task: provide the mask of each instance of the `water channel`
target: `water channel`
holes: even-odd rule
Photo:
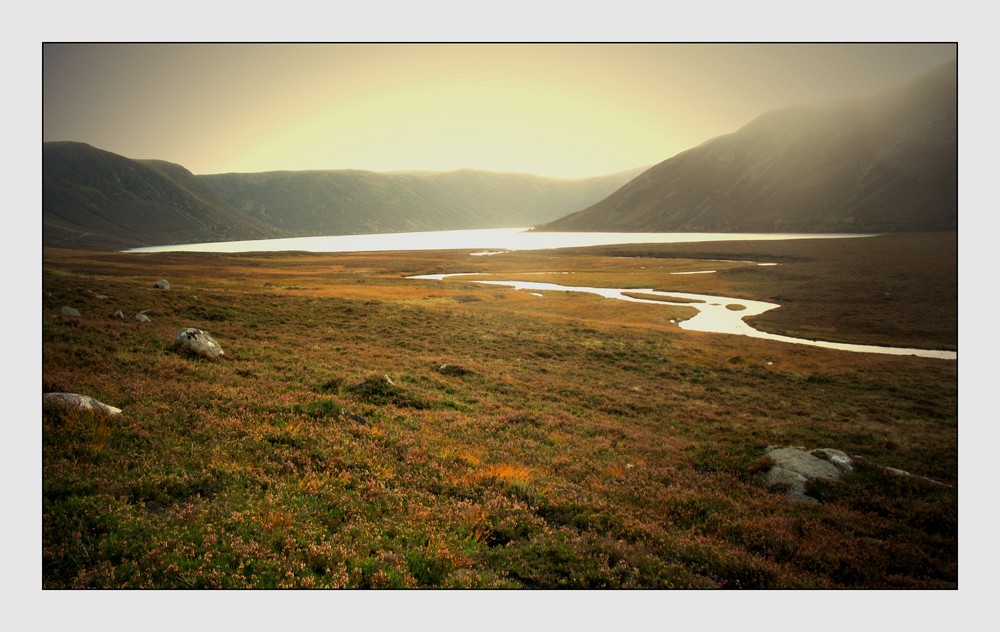
[[[744,319],[780,307],[779,304],[735,298],[687,293],[658,291],[653,289],[607,288],[562,285],[542,282],[467,279],[471,282],[487,285],[507,286],[519,290],[528,290],[535,294],[546,291],[578,292],[595,294],[607,298],[631,302],[691,307],[699,311],[694,317],[677,323],[679,327],[686,330],[736,335],[851,352],[914,356],[943,359],[957,359],[957,352],[953,351],[904,348],[831,342],[798,338],[760,331],[747,324]],[[410,276],[409,279],[440,280],[451,277],[475,276],[473,273],[465,273]],[[652,295],[658,299],[642,299],[635,294]],[[681,299],[671,303],[670,298]]]

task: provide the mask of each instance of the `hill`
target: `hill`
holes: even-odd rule
[[[134,160],[78,142],[43,142],[43,245],[78,248],[122,248],[151,245],[267,238],[282,236],[280,231],[233,208],[220,199],[213,191],[182,166],[158,160]]]
[[[466,169],[448,172],[407,172],[381,173],[355,170],[317,171],[281,171],[261,173],[237,173],[197,176],[230,205],[261,221],[297,236],[532,226],[554,220],[603,198],[644,170],[639,169],[598,177],[572,180],[548,178],[536,175],[492,172]]]
[[[43,142],[43,243],[47,246],[112,249],[157,245],[299,236],[530,226],[550,221],[599,200],[644,170],[640,169],[578,180],[548,178],[534,175],[462,170],[447,172],[378,173],[363,171],[287,171],[245,174],[195,175],[180,165],[157,160],[134,160],[78,142]]]
[[[955,229],[957,224],[957,69],[954,61],[936,68],[905,83],[868,97],[789,107],[764,114],[732,134],[716,138],[659,163],[599,203],[540,228],[544,230],[583,231],[640,231],[877,232]]]

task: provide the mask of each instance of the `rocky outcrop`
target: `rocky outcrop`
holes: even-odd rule
[[[830,448],[824,448],[808,451],[803,447],[788,447],[780,448],[771,445],[766,450],[766,456],[769,460],[771,467],[758,476],[760,481],[764,486],[785,488],[788,498],[801,502],[816,503],[817,499],[805,494],[805,486],[809,480],[817,478],[832,480],[839,480],[842,474],[852,472],[856,465],[864,463],[865,459],[861,456],[850,457],[842,451]],[[888,466],[881,466],[869,463],[869,467],[874,467],[891,476],[915,478],[936,486],[951,487],[951,485],[921,476],[914,475],[906,471]]]
[[[790,499],[802,502],[819,502],[814,498],[805,494],[805,487],[808,480],[818,478],[838,480],[842,473],[849,471],[854,467],[850,457],[841,451],[829,448],[820,449],[809,452],[800,447],[788,447],[780,448],[771,446],[766,449],[766,453],[773,463],[772,467],[762,474],[763,483],[768,486],[781,486],[787,488],[787,494]]]
[[[195,355],[212,359],[217,359],[225,354],[220,344],[208,333],[199,329],[193,328],[184,328],[176,336],[173,344],[173,348]]]
[[[121,409],[105,404],[91,397],[79,394],[62,392],[52,392],[43,394],[43,400],[65,406],[74,406],[83,409],[102,413],[110,415],[116,415],[122,413]]]

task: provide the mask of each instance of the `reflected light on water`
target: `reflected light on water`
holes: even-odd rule
[[[588,232],[544,232],[521,228],[484,229],[377,234],[325,236],[156,246],[130,249],[124,252],[143,253],[185,251],[230,253],[294,251],[319,252],[361,252],[427,250],[477,250],[477,256],[498,255],[511,250],[532,250],[640,243],[688,243],[714,241],[746,241],[867,237],[872,235],[852,234],[733,233],[610,233]]]
[[[551,291],[578,292],[596,294],[603,297],[630,302],[691,307],[699,310],[695,316],[679,323],[679,327],[686,330],[736,335],[851,352],[915,356],[942,359],[957,359],[957,352],[951,351],[904,348],[830,342],[797,338],[759,331],[747,324],[744,319],[780,307],[778,304],[744,299],[677,292],[667,292],[648,289],[605,288],[579,286],[567,286],[549,283],[519,281],[481,280],[469,279],[474,283],[512,287],[516,290]],[[407,277],[412,279],[441,280],[451,277],[472,275],[454,274],[438,274]],[[638,298],[636,294],[651,295],[662,298],[658,300]],[[670,298],[682,299],[676,303],[665,299]]]

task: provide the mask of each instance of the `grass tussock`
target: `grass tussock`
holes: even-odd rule
[[[620,259],[586,253],[514,253],[486,261],[460,253],[207,255],[191,254],[129,255],[50,251],[43,266],[43,391],[80,392],[122,409],[115,417],[43,404],[42,571],[45,588],[951,588],[957,583],[957,363],[930,359],[854,354],[678,330],[665,325],[660,306],[616,303],[590,296],[538,297],[504,288],[405,280],[410,273],[568,271],[594,281],[617,274],[619,287],[671,287],[699,293],[752,287],[753,278],[712,275],[668,276],[703,264],[660,257]],[[771,462],[763,455],[766,445],[833,447],[864,459],[839,482],[813,482],[807,490],[820,504],[797,504],[755,482]],[[218,362],[189,358],[170,349],[174,334],[185,325],[209,330],[227,352]],[[148,324],[110,318],[113,310],[153,310]],[[946,484],[887,474],[888,465]],[[62,304],[79,308],[78,319],[59,315]],[[151,287],[158,277],[171,281],[169,293]],[[824,295],[835,282],[812,278]]]

